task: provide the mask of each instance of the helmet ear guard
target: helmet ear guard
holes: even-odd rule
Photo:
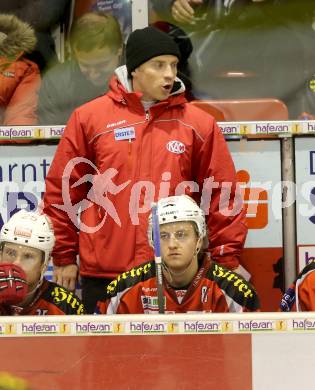
[[[199,250],[204,246],[203,242],[207,234],[207,232],[204,213],[193,199],[186,195],[182,195],[178,196],[173,196],[165,198],[160,199],[157,203],[159,220],[160,225],[177,222],[192,222],[196,225],[197,231],[198,236],[201,241],[201,245]],[[153,247],[152,219],[151,214],[149,218],[148,235],[148,239],[151,246]]]

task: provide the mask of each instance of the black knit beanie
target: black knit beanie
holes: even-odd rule
[[[131,72],[143,63],[154,57],[162,55],[173,55],[180,59],[180,51],[178,46],[170,36],[166,33],[161,31],[156,28],[150,26],[145,28],[136,30],[131,33],[128,39],[126,47],[126,64],[129,77]]]

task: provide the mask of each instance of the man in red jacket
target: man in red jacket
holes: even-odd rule
[[[158,201],[158,219],[160,227],[160,243],[163,279],[163,303],[159,305],[156,279],[156,270],[154,261],[147,262],[124,273],[108,285],[102,301],[98,302],[96,312],[103,314],[158,314],[159,308],[164,307],[165,313],[212,312],[232,312],[255,311],[259,310],[259,300],[254,288],[239,275],[212,261],[209,254],[205,251],[208,247],[206,227],[204,213],[192,199],[186,195],[166,197]],[[153,247],[153,227],[152,218],[150,218],[148,233],[150,243]]]
[[[177,45],[167,34],[152,27],[133,31],[126,45],[126,66],[118,67],[110,83],[110,91],[105,95],[91,101],[74,111],[67,125],[57,150],[46,180],[46,192],[44,198],[44,210],[52,219],[56,236],[56,244],[53,252],[55,281],[73,290],[77,274],[76,255],[80,254],[80,273],[82,280],[82,299],[89,312],[93,311],[97,300],[104,292],[104,281],[108,283],[119,274],[151,257],[153,252],[146,240],[147,222],[151,202],[170,195],[185,193],[192,196],[205,211],[209,230],[210,249],[213,259],[231,268],[239,266],[239,257],[246,237],[247,229],[240,199],[235,202],[236,179],[234,166],[224,138],[213,117],[188,103],[184,96],[184,85],[176,76],[180,53]],[[76,216],[80,210],[80,222]]]

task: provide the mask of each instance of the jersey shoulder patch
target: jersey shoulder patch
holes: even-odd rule
[[[252,285],[248,282],[240,275],[238,273],[234,272],[213,261],[206,276],[217,284],[223,292],[235,301],[235,302],[244,307],[250,311],[255,311],[260,308],[260,304],[259,299],[257,293]]]
[[[45,300],[51,304],[53,304],[59,308],[64,314],[69,315],[75,315],[86,314],[85,311],[84,306],[80,299],[72,292],[57,284],[52,282],[48,282],[48,285],[41,298]]]
[[[150,261],[142,264],[127,271],[121,274],[108,285],[106,293],[108,298],[112,297],[134,286],[140,282],[142,282],[154,277],[155,277],[155,265],[154,261]]]

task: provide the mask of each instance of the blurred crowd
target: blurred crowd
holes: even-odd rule
[[[185,82],[187,100],[206,100],[274,98],[284,102],[288,109],[290,119],[306,118],[310,120],[315,112],[314,96],[315,86],[314,51],[315,7],[312,0],[186,0],[169,0],[163,1],[149,0],[149,22],[170,35],[180,47],[182,58],[179,68],[180,78]],[[58,0],[48,3],[42,0],[10,1],[2,0],[0,7],[0,125],[56,125],[65,124],[74,108],[106,92],[110,76],[123,60],[124,44],[132,28],[132,9],[130,0]]]

